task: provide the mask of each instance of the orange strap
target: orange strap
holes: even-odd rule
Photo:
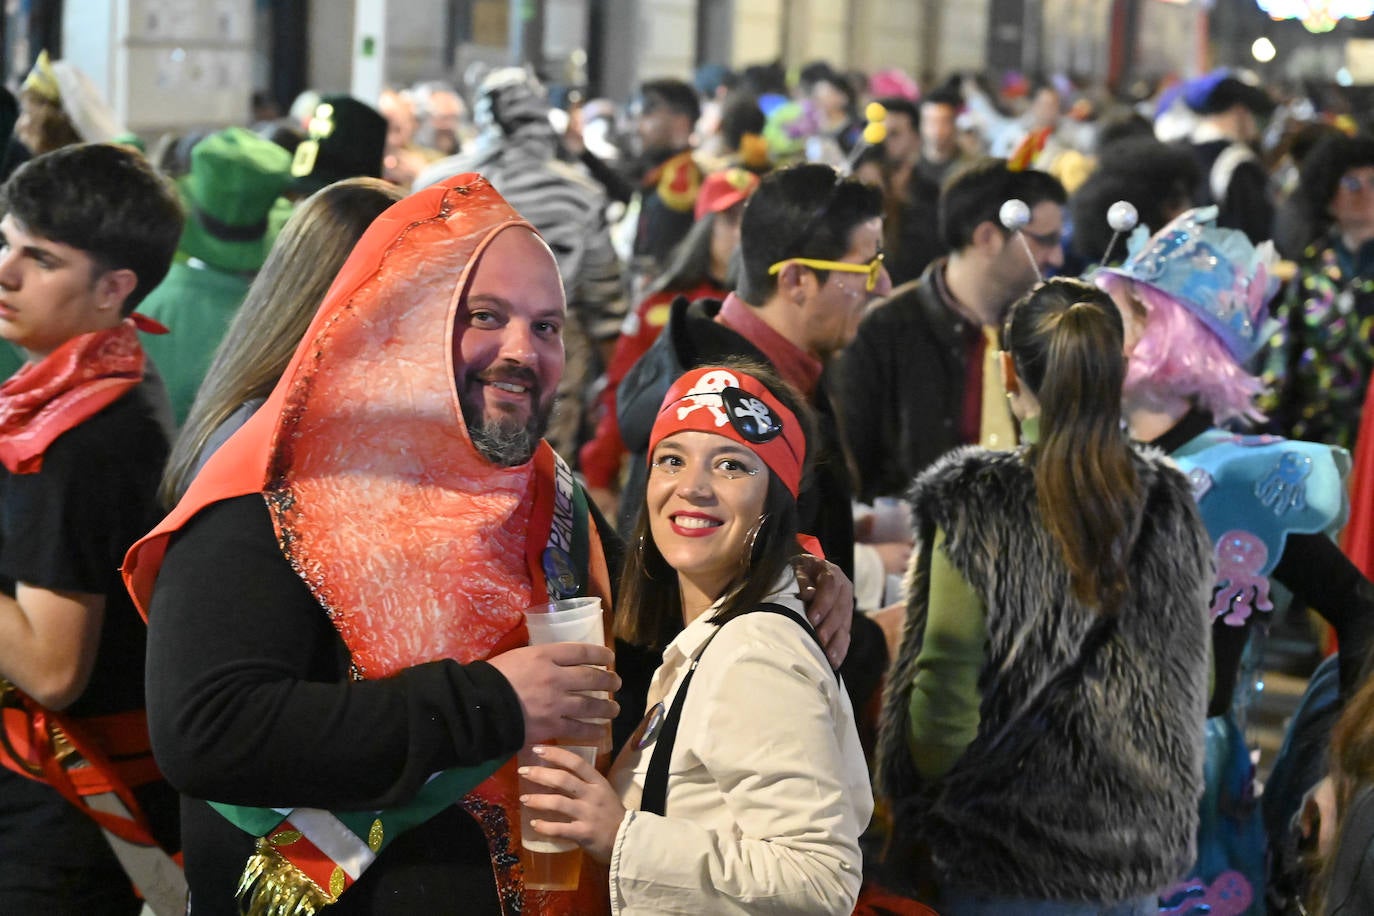
[[[131,788],[162,779],[149,748],[145,712],[141,710],[80,720],[47,710],[15,689],[3,711],[4,742],[0,742],[0,762],[15,773],[47,784],[108,832],[135,844],[156,846],[147,820]],[[82,798],[114,793],[132,815],[128,818],[91,809]]]

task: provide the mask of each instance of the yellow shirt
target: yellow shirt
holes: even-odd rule
[[[986,448],[997,450],[1008,450],[1016,446],[1015,426],[1002,380],[1000,355],[1001,351],[997,328],[985,325],[982,329],[985,339],[983,366],[983,378],[980,417],[979,444]]]

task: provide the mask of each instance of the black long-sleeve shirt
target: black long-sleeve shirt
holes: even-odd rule
[[[439,661],[418,665],[386,679],[352,680],[343,642],[305,585],[281,554],[263,498],[255,493],[208,506],[171,542],[150,610],[147,689],[150,729],[156,756],[169,781],[181,791],[186,866],[194,914],[238,914],[233,892],[255,841],[199,799],[255,806],[370,810],[409,800],[433,772],[512,755],[522,744],[524,727],[518,698],[509,683],[489,664]],[[441,912],[460,899],[469,913],[499,913],[489,854],[479,825],[461,809],[451,808],[401,836],[334,907],[338,913]]]

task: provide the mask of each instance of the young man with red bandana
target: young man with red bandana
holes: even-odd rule
[[[117,575],[123,551],[157,518],[155,491],[168,450],[170,410],[165,391],[147,372],[133,310],[167,273],[183,222],[172,188],[132,149],[102,143],[65,147],[24,164],[0,190],[0,336],[26,352],[27,363],[0,388],[0,683],[4,720],[0,775],[0,913],[126,914],[142,909],[124,871],[146,888],[153,879],[111,848],[132,843],[175,872],[164,850],[179,849],[176,798],[153,765],[143,712],[144,628]],[[103,811],[115,797],[121,811],[113,817]]]

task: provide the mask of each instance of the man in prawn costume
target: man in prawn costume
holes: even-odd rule
[[[125,580],[149,619],[148,707],[154,752],[168,779],[180,792],[192,914],[270,913],[577,913],[604,908],[604,883],[587,866],[577,893],[528,892],[521,883],[514,754],[521,746],[563,737],[595,742],[617,706],[594,692],[618,689],[611,649],[589,644],[528,647],[522,609],[558,597],[609,594],[604,553],[582,491],[542,437],[563,365],[564,298],[554,258],[534,231],[482,178],[462,174],[393,205],[365,234],[332,287],[292,362],[262,410],[215,454],[173,513],[127,555]]]

